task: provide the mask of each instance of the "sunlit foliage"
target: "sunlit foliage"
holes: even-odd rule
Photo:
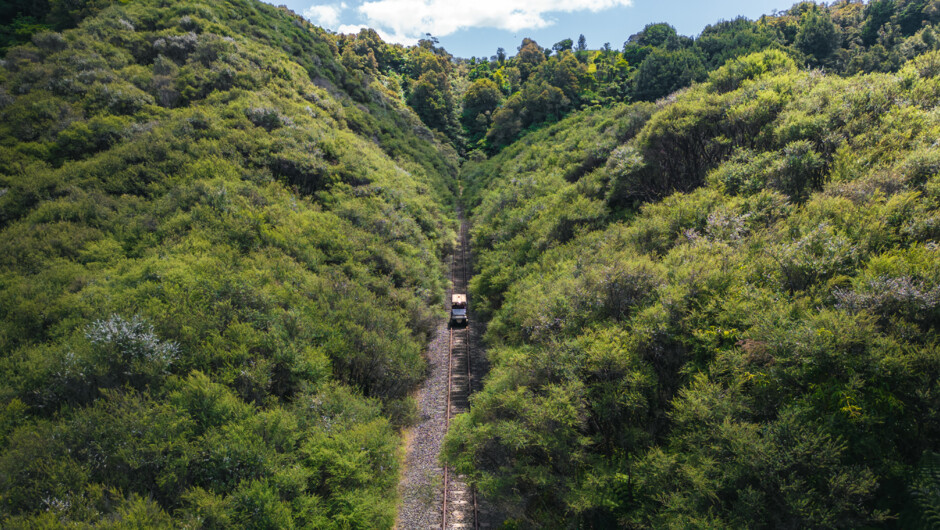
[[[936,456],[940,434],[939,252],[940,178],[937,51],[917,57],[896,72],[842,77],[803,70],[784,52],[771,50],[728,61],[705,81],[656,104],[623,105],[581,112],[524,137],[488,161],[468,163],[464,169],[479,271],[471,285],[476,308],[488,317],[487,341],[493,367],[484,387],[448,433],[443,456],[522,526],[666,528],[790,528],[929,527],[937,519]]]
[[[940,21],[940,5],[934,0],[883,0],[866,4],[856,1],[835,2],[828,5],[802,1],[789,9],[751,20],[742,17],[709,25],[695,38],[680,35],[669,23],[649,23],[641,31],[626,38],[621,47],[606,43],[590,51],[582,34],[576,48],[568,38],[547,49],[530,39],[524,38],[515,56],[507,56],[501,48],[493,58],[471,58],[457,68],[455,86],[460,86],[463,76],[475,83],[463,90],[463,124],[468,150],[482,149],[492,154],[510,144],[526,131],[556,122],[577,108],[626,102],[654,101],[699,82],[726,63],[754,52],[767,51],[789,56],[798,67],[819,68],[842,75],[870,72],[896,72],[906,60],[940,47],[935,25]],[[497,109],[479,106],[479,82],[487,78],[503,91],[505,98]],[[481,139],[480,129],[489,128]]]
[[[49,3],[63,30],[39,32],[7,52],[0,69],[0,369],[0,518],[4,527],[83,527],[87,525],[220,527],[390,527],[394,520],[401,425],[414,415],[410,393],[426,373],[422,352],[445,288],[441,257],[453,238],[453,224],[442,211],[452,199],[454,156],[403,102],[402,95],[381,83],[377,69],[396,60],[361,45],[357,50],[285,10],[253,1],[227,2],[89,2],[66,12],[62,1]]]

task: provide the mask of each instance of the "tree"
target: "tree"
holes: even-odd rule
[[[524,126],[551,120],[559,120],[570,105],[570,101],[560,89],[543,81],[539,83],[528,83],[522,91],[522,120]]]
[[[795,47],[811,58],[813,63],[819,65],[825,61],[839,45],[839,35],[835,26],[827,13],[820,13],[820,10],[814,9],[803,14],[795,40]]]
[[[444,73],[427,72],[421,76],[413,86],[407,102],[427,126],[451,136],[455,133],[455,116],[456,108],[448,77]]]
[[[624,59],[631,65],[640,65],[646,57],[652,52],[653,48],[649,46],[641,46],[635,43],[628,41],[624,43],[624,47],[622,53]]]
[[[635,34],[630,37],[628,42],[635,43],[640,46],[645,46],[675,48],[679,42],[679,38],[675,28],[666,23],[655,23],[646,25],[640,33]]]
[[[874,0],[869,4],[865,14],[866,19],[862,28],[861,34],[863,42],[866,46],[870,46],[876,43],[879,31],[891,18],[894,13],[895,5],[894,0]]]
[[[503,96],[495,82],[489,79],[478,79],[471,84],[464,97],[461,121],[467,133],[470,143],[475,143],[483,138],[492,121],[492,113],[498,108]]]
[[[493,115],[491,128],[487,131],[486,140],[491,147],[501,147],[512,142],[522,129],[522,123],[518,115],[508,105],[497,110]]]
[[[525,38],[519,48],[519,52],[515,58],[514,62],[519,69],[522,76],[522,80],[524,83],[541,63],[545,62],[546,59],[541,47],[533,40]]]
[[[573,47],[573,43],[572,39],[565,39],[558,42],[553,45],[552,49],[557,53],[564,51],[570,51]]]
[[[703,52],[706,68],[713,69],[719,67],[729,59],[742,56],[768,48],[775,39],[767,25],[758,23],[742,17],[729,21],[723,21],[706,27],[695,41],[695,47]]]
[[[112,6],[116,3],[109,0],[88,0],[80,2],[75,2],[68,0],[53,0],[48,2],[50,10],[47,20],[52,23],[55,28],[60,29],[64,29],[76,25],[82,20],[93,15],[102,10]],[[117,4],[127,4],[130,0],[118,0]],[[47,2],[36,2],[39,4],[46,4]]]
[[[898,7],[897,22],[903,34],[908,36],[916,33],[920,28],[926,16],[925,10],[928,4],[927,0],[910,0],[903,2]]]
[[[586,74],[586,67],[580,64],[571,53],[564,53],[557,58],[542,65],[536,77],[547,82],[551,85],[560,89],[572,101],[576,101],[579,97],[579,92],[582,86],[582,82],[586,82],[585,78]]]
[[[52,28],[47,24],[43,23],[49,10],[48,2],[40,0],[9,0],[0,4],[0,50],[9,46],[28,42],[30,37],[34,34]]]
[[[577,42],[577,46],[576,51],[582,52],[587,50],[586,37],[582,34],[580,34]]]
[[[408,93],[407,101],[426,125],[443,133],[456,142],[459,128],[457,117],[457,107],[450,79],[453,68],[449,55],[437,53],[443,50],[418,46],[412,50],[406,67],[413,79],[416,78]]]
[[[636,75],[634,97],[639,100],[654,100],[667,95],[694,82],[704,80],[706,73],[705,68],[698,54],[690,50],[671,51],[659,49],[655,49],[640,65]]]

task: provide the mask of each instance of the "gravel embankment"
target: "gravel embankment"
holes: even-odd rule
[[[443,472],[438,459],[445,431],[448,356],[449,352],[449,333],[446,322],[442,322],[429,346],[428,357],[430,375],[418,391],[417,400],[420,422],[410,430],[404,469],[399,487],[401,499],[396,529],[403,530],[441,528],[441,504],[443,500]]]

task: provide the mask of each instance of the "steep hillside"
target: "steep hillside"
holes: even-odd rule
[[[444,457],[524,526],[717,528],[924,527],[940,512],[936,462],[940,444],[940,249],[940,110],[940,53],[921,55],[896,72],[843,77],[802,70],[782,52],[769,51],[728,62],[703,82],[660,101],[584,111],[525,137],[490,160],[468,164],[464,171],[479,271],[471,287],[477,309],[489,314],[488,342],[493,369],[467,414],[459,417],[446,440]]]
[[[138,0],[129,3],[89,2],[76,16],[74,30],[35,33],[28,44],[9,49],[0,66],[0,514],[4,527],[105,525],[387,527],[394,521],[400,425],[409,421],[415,407],[407,394],[424,375],[423,348],[446,282],[439,259],[454,238],[449,206],[456,158],[372,73],[340,60],[335,38],[284,10],[251,0],[173,3]]]

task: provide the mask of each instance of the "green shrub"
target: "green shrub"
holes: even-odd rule
[[[740,88],[743,82],[754,79],[767,74],[774,75],[789,73],[796,69],[796,64],[788,55],[778,50],[769,50],[763,52],[739,57],[731,59],[720,68],[710,73],[708,79],[709,85],[713,90],[721,92],[729,92]]]

